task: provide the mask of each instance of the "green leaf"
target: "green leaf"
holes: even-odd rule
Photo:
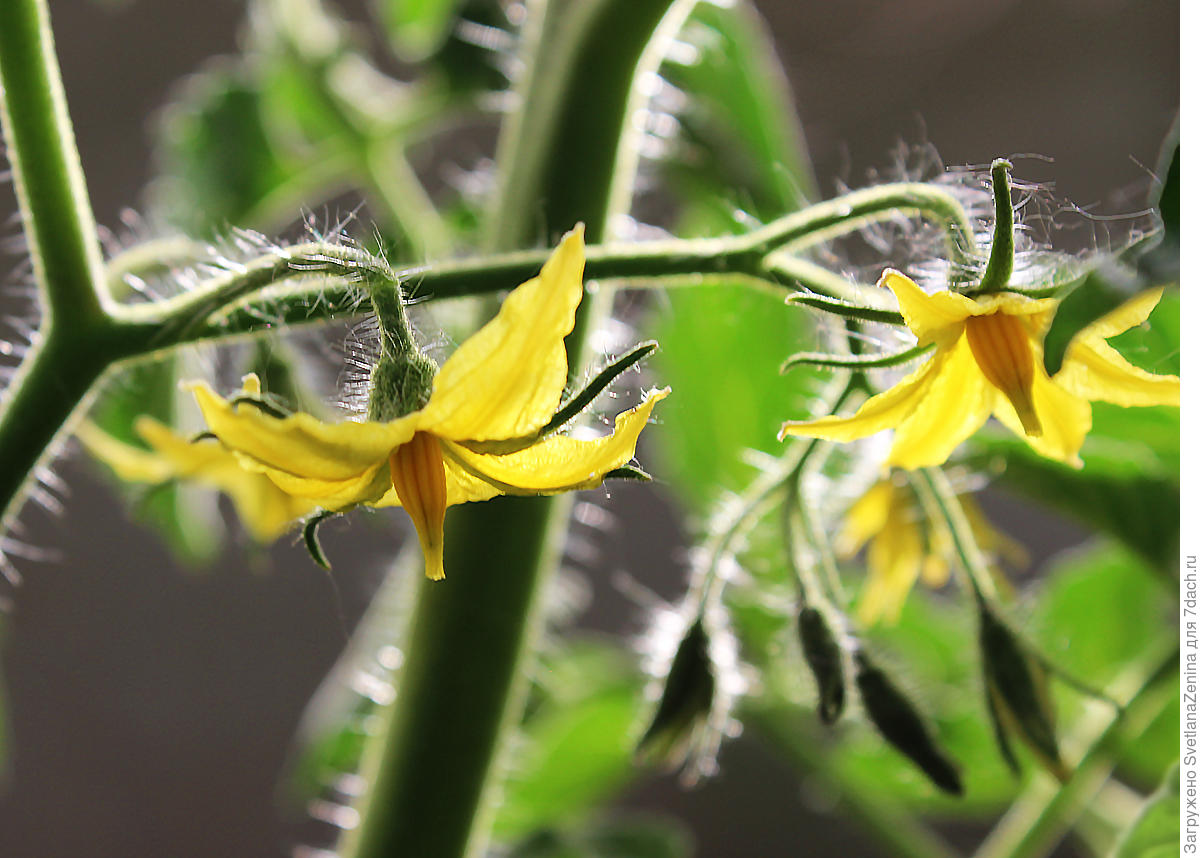
[[[667,483],[690,511],[704,514],[722,493],[744,488],[756,473],[745,457],[748,450],[778,455],[783,448],[776,435],[783,420],[807,417],[811,394],[825,374],[807,367],[781,376],[780,367],[800,341],[811,342],[812,321],[807,315],[785,306],[781,296],[748,289],[738,283],[671,290],[648,325],[649,332],[661,345],[654,362],[663,379],[669,379],[674,393],[660,404],[656,442],[666,463]]]
[[[159,132],[158,144],[161,175],[151,190],[157,209],[165,213],[168,219],[191,234],[201,235],[233,225],[255,226],[253,213],[288,181],[295,167],[279,158],[262,119],[262,96],[252,76],[242,67],[226,61],[191,79],[182,97],[167,111]]]
[[[377,16],[383,21],[397,55],[409,62],[417,62],[426,58],[444,43],[452,27],[457,10],[466,0],[377,0],[376,5]]]
[[[1158,790],[1146,800],[1134,821],[1124,833],[1110,858],[1172,858],[1179,855],[1180,835],[1180,814],[1179,769],[1177,763],[1168,770]]]
[[[158,486],[137,485],[116,481],[114,486],[133,509],[136,517],[156,530],[180,559],[198,566],[212,559],[225,542],[224,526],[217,510],[215,492],[177,483]],[[180,357],[173,356],[140,363],[126,369],[107,383],[100,394],[89,416],[106,433],[127,444],[145,447],[132,428],[138,416],[149,415],[168,425],[176,425],[176,410]]]
[[[642,687],[628,655],[613,647],[596,644],[575,644],[561,652],[551,654],[540,672],[548,679],[537,692],[538,702],[522,724],[522,739],[503,784],[503,799],[493,830],[497,839],[511,843],[572,818],[581,818],[627,783],[632,774],[630,759],[637,724],[643,710]]]
[[[1041,649],[1055,665],[1101,688],[1160,651],[1173,640],[1174,630],[1164,627],[1163,618],[1175,614],[1174,588],[1165,588],[1142,558],[1107,540],[1098,540],[1086,548],[1066,554],[1046,571],[1045,583],[1036,602],[1032,626]],[[1152,784],[1178,755],[1179,706],[1169,706],[1140,736],[1128,736],[1120,767],[1127,777]],[[1055,687],[1065,713],[1081,711],[1085,701],[1068,695],[1060,682]]]
[[[682,61],[667,59],[661,70],[666,79],[685,93],[686,100],[676,114],[680,127],[677,155],[667,162],[668,178],[679,185],[689,205],[709,210],[719,224],[732,207],[740,207],[759,219],[774,218],[820,197],[791,93],[769,34],[757,12],[747,3],[712,4],[698,3],[680,36]]]
[[[507,853],[510,858],[686,858],[693,853],[690,837],[679,824],[664,819],[640,818],[633,817],[606,821],[571,830],[542,830],[533,835]]]

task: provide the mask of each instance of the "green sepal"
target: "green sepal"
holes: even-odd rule
[[[1053,713],[1047,692],[1045,672],[1040,662],[1030,657],[1024,646],[1013,631],[981,600],[977,600],[979,608],[980,642],[985,683],[998,734],[1005,728],[1015,732],[1056,777],[1065,778],[1066,769],[1062,761],[1055,731]]]
[[[923,346],[917,345],[899,352],[888,354],[834,354],[814,352],[801,352],[791,355],[781,367],[781,373],[785,373],[799,366],[819,366],[860,370],[896,366],[916,359],[933,348],[933,343]]]
[[[288,418],[293,412],[285,406],[282,400],[266,392],[260,394],[242,393],[235,396],[229,400],[230,405],[235,406],[246,404],[254,406],[269,416],[279,419]]]
[[[458,442],[463,446],[477,453],[492,455],[504,455],[524,449],[560,428],[584,410],[619,376],[658,348],[658,343],[652,340],[640,344],[619,357],[611,361],[593,377],[585,387],[567,401],[561,405],[545,426],[534,432],[517,438],[497,440]]]
[[[327,570],[331,569],[331,565],[320,543],[318,535],[318,528],[327,519],[340,515],[341,513],[328,510],[319,510],[304,519],[303,537],[306,549],[314,563],[321,568]]]
[[[634,465],[628,464],[609,471],[605,473],[602,479],[606,480],[611,479],[620,479],[631,480],[641,482],[653,482],[653,477],[648,473]]]
[[[710,655],[710,640],[701,618],[697,618],[680,641],[667,675],[657,709],[649,725],[637,744],[637,752],[641,755],[650,754],[669,760],[685,754],[688,740],[696,727],[707,719],[714,702],[716,690],[715,672]]]
[[[817,713],[824,724],[834,724],[843,712],[845,703],[845,679],[842,652],[836,636],[820,610],[811,606],[804,606],[798,614],[798,629],[802,652],[817,684],[818,694]]]
[[[856,304],[852,302],[811,292],[797,292],[789,295],[785,302],[792,305],[805,305],[842,317],[864,321],[878,322],[900,326],[905,324],[902,314],[896,311]]]
[[[961,796],[964,790],[958,767],[934,740],[924,718],[908,698],[878,666],[860,649],[854,656],[856,685],[869,718],[887,742],[917,765],[936,786],[949,794]]]

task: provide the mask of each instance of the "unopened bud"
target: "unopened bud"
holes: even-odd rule
[[[934,740],[924,719],[900,689],[861,650],[855,653],[856,684],[869,718],[890,745],[906,756],[924,772],[937,787],[954,795],[963,795],[963,786],[957,766]]]
[[[818,715],[825,724],[832,724],[839,718],[844,708],[845,698],[845,679],[841,649],[821,610],[806,605],[799,613],[798,622],[800,642],[805,659],[814,676],[818,691]]]
[[[666,677],[658,707],[652,720],[638,744],[638,753],[650,753],[674,762],[682,759],[687,754],[689,741],[694,730],[706,721],[712,708],[716,689],[714,670],[710,655],[710,639],[698,617],[681,640]]]
[[[1020,737],[1056,777],[1065,778],[1066,772],[1061,757],[1055,732],[1053,711],[1047,692],[1045,671],[1039,663],[1030,658],[1021,642],[1008,626],[984,603],[980,601],[980,639],[985,685],[988,696],[989,710],[1002,752],[1011,767],[1017,769],[1015,757],[1007,743],[1007,730]]]

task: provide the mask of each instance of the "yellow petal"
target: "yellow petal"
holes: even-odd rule
[[[925,292],[913,281],[898,271],[889,268],[883,273],[879,285],[888,287],[895,296],[906,324],[918,338],[919,344],[942,343],[956,339],[960,332],[959,325],[967,318],[978,313],[978,305],[970,298],[953,292],[943,291],[930,294]]]
[[[437,438],[425,432],[417,432],[411,441],[397,448],[389,458],[390,472],[395,495],[412,520],[424,554],[426,577],[432,580],[443,580],[444,521],[447,502],[447,485],[442,456],[442,448]]]
[[[950,348],[934,356],[937,366],[930,374],[917,402],[897,428],[888,460],[889,464],[911,470],[943,464],[954,450],[986,421],[997,397],[980,372],[965,338],[961,338]]]
[[[446,507],[471,502],[485,501],[502,494],[501,489],[465,469],[453,460],[443,458],[445,472],[447,492]],[[394,488],[390,487],[378,500],[370,504],[376,507],[392,507],[401,505]]]
[[[638,436],[651,416],[654,405],[669,393],[669,389],[651,391],[640,405],[619,415],[612,435],[596,440],[580,440],[559,436],[548,437],[522,450],[505,455],[479,454],[453,442],[445,442],[448,459],[482,480],[488,481],[505,494],[525,495],[548,494],[598,486],[607,472],[628,463],[633,457]]]
[[[853,504],[844,515],[841,527],[837,535],[835,547],[836,553],[843,557],[852,557],[871,539],[881,532],[887,522],[894,500],[895,488],[890,479],[878,481]]]
[[[1126,407],[1161,405],[1180,406],[1180,382],[1177,376],[1152,374],[1132,365],[1103,340],[1076,340],[1069,346],[1061,371],[1055,375],[1054,381],[1070,392],[1087,400],[1102,400]]]
[[[423,411],[421,427],[449,440],[496,440],[522,436],[544,427],[557,409],[567,377],[567,360],[563,339],[574,327],[576,309],[581,299],[584,262],[583,225],[567,234],[536,277],[512,290],[497,316],[471,337],[445,363],[434,379],[431,399]]]
[[[1021,316],[999,312],[972,317],[965,322],[966,338],[975,361],[983,376],[1009,400],[1020,419],[1026,433],[1032,436],[1041,435],[1040,423],[1031,398],[1034,367],[1034,350],[1031,333]]]
[[[932,358],[891,388],[866,400],[854,415],[847,417],[830,416],[810,421],[786,421],[778,434],[781,440],[786,436],[815,437],[838,441],[855,440],[898,425],[918,406],[930,382],[940,370],[945,358],[943,353],[935,352]]]
[[[1037,413],[1042,431],[1040,437],[1027,434],[1010,402],[1005,397],[996,397],[994,406],[997,418],[1016,434],[1026,440],[1035,451],[1044,456],[1058,460],[1077,468],[1083,466],[1078,453],[1091,426],[1091,408],[1088,402],[1057,384],[1046,375],[1039,350],[1035,355],[1032,395],[1033,406]]]
[[[921,535],[910,516],[898,515],[895,509],[885,529],[872,541],[867,554],[868,577],[858,611],[863,623],[873,623],[880,619],[893,624],[898,620],[907,596],[916,580],[922,564]]]
[[[162,456],[120,441],[102,430],[89,420],[80,424],[75,434],[91,455],[111,468],[118,478],[127,482],[146,483],[159,483],[171,479],[174,469]]]
[[[358,475],[342,481],[321,480],[293,475],[264,465],[254,460],[239,455],[239,462],[244,469],[264,475],[284,493],[307,501],[313,506],[335,511],[344,510],[359,504],[375,502],[390,486],[388,471],[382,462]]]
[[[1108,339],[1146,321],[1161,299],[1164,290],[1160,287],[1144,291],[1088,325],[1076,334],[1075,340],[1100,339]]]
[[[362,478],[365,473],[375,471],[386,461],[392,450],[411,439],[420,418],[420,412],[386,423],[348,421],[337,423],[325,423],[308,414],[299,413],[280,419],[263,413],[252,405],[234,406],[214,393],[205,382],[187,384],[194,394],[210,430],[229,448],[273,470],[301,478],[340,483]]]

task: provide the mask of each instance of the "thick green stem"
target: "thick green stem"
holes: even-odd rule
[[[559,560],[568,507],[562,498],[505,498],[458,508],[448,520],[445,583],[421,584],[396,702],[376,766],[374,786],[367,799],[362,825],[346,854],[359,858],[391,858],[402,855],[448,858],[480,854],[486,846],[494,810],[490,791],[527,693],[532,644],[541,631],[541,603],[546,581]],[[590,0],[577,4],[551,3],[543,11],[530,4],[531,30],[539,35],[520,111],[505,131],[506,153],[501,155],[503,186],[492,231],[492,249],[512,250],[564,232],[580,220],[603,233],[614,179],[614,167],[635,65],[670,0]],[[577,368],[593,310],[586,299],[577,316],[575,334],[568,342],[569,363]]]
[[[96,230],[56,60],[47,6],[44,0],[6,0],[0,4],[0,117],[35,275],[47,316],[66,333],[104,324],[102,303],[103,269]]]

